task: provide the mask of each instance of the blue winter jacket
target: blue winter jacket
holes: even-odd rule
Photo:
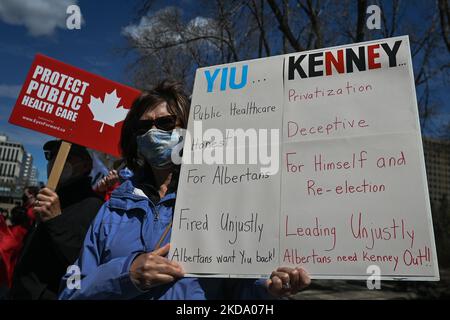
[[[103,205],[87,233],[80,256],[75,263],[81,272],[80,288],[69,289],[66,284],[72,281],[72,271],[66,274],[61,281],[61,288],[60,299],[191,299],[266,299],[270,297],[263,285],[264,279],[182,278],[170,284],[158,286],[144,292],[137,288],[132,282],[129,275],[130,266],[136,256],[144,252],[151,252],[159,241],[165,229],[172,219],[174,203],[176,194],[172,193],[168,194],[155,204],[140,190],[134,187],[131,180],[127,180],[113,192],[110,200]],[[167,244],[171,236],[169,232],[162,245]]]

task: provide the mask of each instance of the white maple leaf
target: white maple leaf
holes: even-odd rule
[[[116,89],[110,93],[106,93],[104,97],[104,101],[91,95],[91,99],[88,105],[91,111],[94,116],[94,120],[103,123],[99,131],[102,132],[105,124],[113,127],[119,122],[123,121],[129,111],[122,106],[118,107],[120,99],[117,95]]]

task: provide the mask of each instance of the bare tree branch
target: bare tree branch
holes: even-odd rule
[[[448,1],[449,0],[438,0],[438,5],[440,17],[441,29],[443,39],[447,47],[447,49],[450,53],[450,7]]]
[[[367,6],[367,0],[357,0],[357,18],[356,35],[355,40],[356,42],[360,42],[364,41],[365,31],[365,27],[366,19],[365,21]]]
[[[144,84],[155,81],[165,75],[185,81],[189,88],[193,77],[193,70],[198,67],[232,62],[255,57],[269,56],[276,51],[287,52],[291,50],[301,51],[312,48],[331,46],[348,42],[358,42],[383,36],[388,37],[400,34],[409,34],[410,38],[422,129],[429,128],[439,102],[433,92],[439,84],[441,77],[449,74],[450,62],[442,52],[443,47],[450,51],[449,28],[449,0],[436,0],[436,5],[413,15],[405,15],[408,10],[414,10],[415,3],[398,0],[379,0],[375,2],[381,7],[383,28],[378,31],[365,29],[367,0],[290,0],[267,0],[268,5],[262,0],[204,0],[204,5],[208,10],[201,11],[205,16],[197,16],[186,23],[182,16],[182,10],[178,7],[166,7],[159,11],[143,15],[140,22],[134,23],[129,33],[125,35],[129,42],[129,50],[136,50],[139,57],[132,71],[137,83]],[[148,0],[149,6],[155,4],[159,0]]]
[[[311,27],[313,32],[309,34],[316,36],[315,37],[316,41],[315,42],[314,48],[322,48],[323,46],[323,38],[321,30],[320,25],[319,17],[318,17],[320,10],[320,1],[315,2],[317,3],[316,8],[314,8],[312,1],[313,0],[307,0],[306,2],[306,6],[301,0],[297,1],[300,6],[304,11],[308,17],[311,23]],[[311,37],[308,41],[308,45],[311,40]]]
[[[266,56],[270,56],[271,54],[270,46],[267,38],[266,31],[264,13],[264,0],[259,0],[259,7],[256,0],[250,0],[252,1],[246,5],[249,7],[250,11],[254,17],[260,32],[260,46],[262,46],[263,45],[266,52]],[[262,55],[261,48],[259,48],[259,52],[258,56],[261,57]]]
[[[279,24],[279,28],[283,35],[285,35],[291,46],[297,51],[304,51],[304,49],[297,40],[294,36],[291,29],[287,23],[286,22],[284,17],[275,1],[276,0],[267,0]]]

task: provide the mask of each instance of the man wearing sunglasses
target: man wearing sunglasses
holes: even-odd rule
[[[33,205],[33,210],[37,219],[37,226],[29,235],[25,242],[24,248],[14,274],[13,283],[10,295],[11,299],[56,299],[59,288],[60,280],[67,270],[68,266],[74,263],[80,251],[87,229],[100,208],[103,202],[92,189],[89,174],[92,169],[92,160],[86,148],[73,144],[62,172],[58,186],[55,191],[46,187],[41,189],[37,195]],[[46,143],[43,148],[45,156],[48,162],[47,169],[48,176],[53,166],[61,141],[54,140]]]

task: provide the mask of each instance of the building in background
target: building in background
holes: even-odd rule
[[[33,158],[31,154],[25,151],[22,163],[21,175],[19,185],[24,186],[28,185],[32,171],[33,163]]]
[[[38,170],[33,164],[33,157],[31,153],[25,151],[23,144],[9,140],[8,136],[0,133],[0,186],[2,191],[13,191],[13,189],[23,189],[23,187],[31,185],[36,186],[38,185]]]
[[[39,184],[38,178],[39,174],[39,173],[38,169],[34,166],[32,166],[30,173],[30,175],[28,181],[28,186],[38,186]]]
[[[442,200],[450,198],[450,141],[433,139],[427,138],[423,138],[423,143],[426,167],[427,176],[429,192],[431,203],[436,205],[439,204]]]
[[[23,145],[20,143],[10,141],[6,135],[0,134],[0,185],[11,185],[15,186],[21,182],[20,180],[22,176],[23,163],[25,152]]]
[[[39,186],[38,175],[38,170],[33,164],[33,157],[30,153],[26,151],[22,143],[16,142],[9,140],[8,136],[0,133],[0,208],[9,208],[9,209],[18,204],[21,204],[24,186]]]
[[[20,187],[22,182],[23,172],[23,163],[26,153],[22,144],[15,142],[9,140],[8,136],[0,133],[0,203],[17,203],[20,201],[23,191]]]

